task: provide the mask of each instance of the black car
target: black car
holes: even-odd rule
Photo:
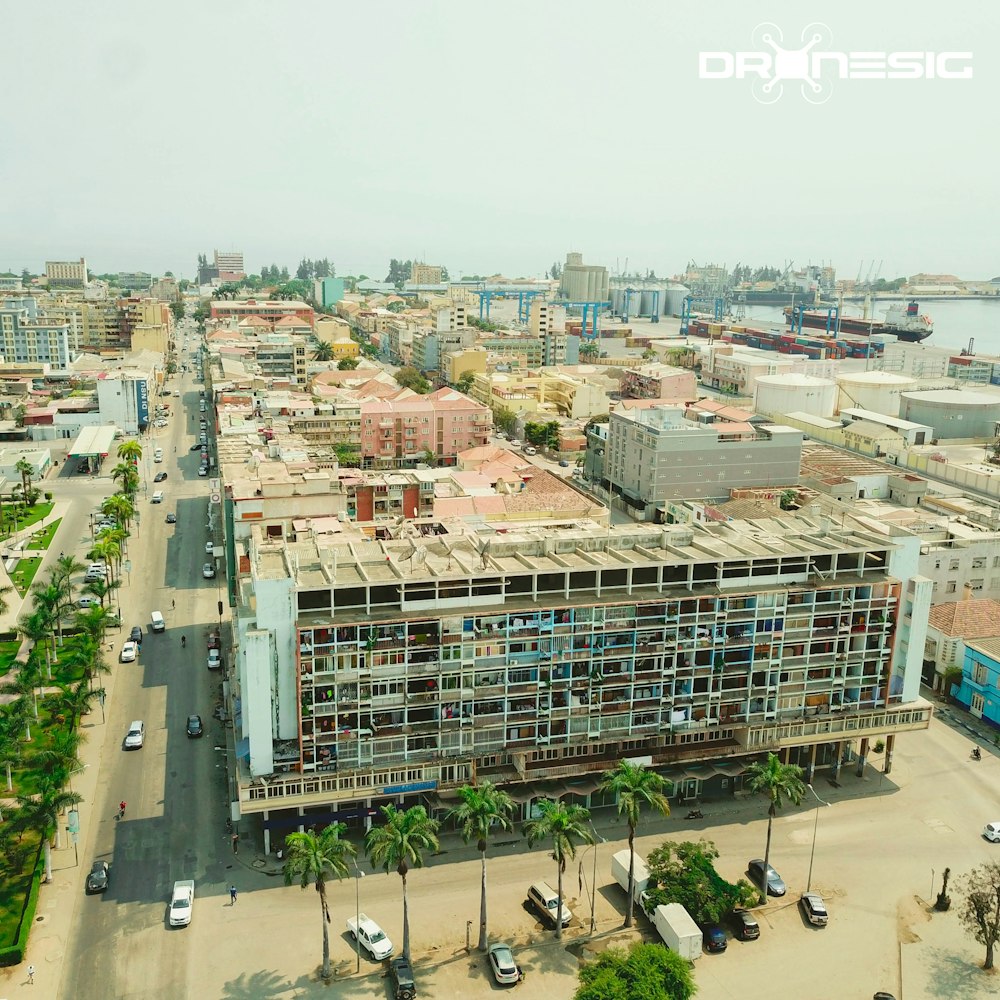
[[[86,880],[86,894],[102,893],[107,890],[109,882],[109,864],[105,861],[94,861]]]
[[[133,626],[131,629],[129,640],[134,642],[138,645],[141,646],[143,638],[143,631],[141,627],[137,626]]]
[[[202,737],[204,732],[201,717],[198,715],[190,715],[187,720],[186,731],[188,738],[194,738]]]
[[[200,449],[201,445],[200,443],[196,442],[191,446],[189,450],[191,451],[195,451]]]
[[[166,515],[166,523],[171,524],[176,523],[176,514],[172,512]]]
[[[393,997],[397,1000],[413,1000],[417,995],[411,967],[407,959],[403,957],[397,957],[391,961],[390,972],[393,985]]]
[[[168,478],[167,473],[161,471],[155,475],[154,480],[155,483],[162,482]]]
[[[726,934],[722,927],[717,924],[711,923],[702,926],[703,940],[703,945],[706,951],[711,952],[721,952],[726,950],[727,946],[727,939]]]
[[[735,936],[739,939],[744,941],[757,939],[760,935],[760,927],[758,922],[751,912],[743,909],[735,909],[731,916],[731,920]]]

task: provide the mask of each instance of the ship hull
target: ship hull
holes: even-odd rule
[[[839,331],[853,336],[864,337],[877,334],[893,335],[903,342],[920,342],[931,336],[932,330],[916,330],[903,328],[880,321],[864,320],[860,318],[841,316],[839,320]],[[829,317],[824,313],[819,314],[806,312],[802,316],[802,326],[826,331]],[[786,323],[791,326],[794,322],[790,311],[786,310]]]

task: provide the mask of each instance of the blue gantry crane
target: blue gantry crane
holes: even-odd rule
[[[689,295],[682,300],[682,307],[680,333],[686,336],[689,330],[690,321],[694,315],[710,310],[715,322],[721,321],[725,315],[726,307],[726,299],[722,296],[701,296]]]

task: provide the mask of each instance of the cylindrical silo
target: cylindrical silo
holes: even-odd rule
[[[903,394],[900,414],[903,419],[933,427],[935,439],[944,440],[994,439],[1000,415],[1000,395],[983,392],[974,392],[964,389],[940,389],[908,392]]]
[[[838,376],[839,394],[838,410],[850,408],[862,408],[885,416],[898,417],[900,412],[900,395],[917,387],[918,381],[915,379],[890,372],[876,371],[845,373]]]
[[[755,379],[754,396],[754,410],[760,414],[776,417],[796,412],[802,412],[824,418],[830,418],[834,415],[837,399],[837,384],[831,380],[798,373],[784,373],[760,376]]]

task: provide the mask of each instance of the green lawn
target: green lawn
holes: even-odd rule
[[[52,522],[37,532],[33,533],[28,543],[28,547],[34,549],[48,549],[61,522],[61,518]]]
[[[3,529],[9,535],[22,530],[42,520],[50,514],[54,506],[52,502],[40,502],[17,517],[15,522],[15,506],[8,501],[3,508]]]
[[[30,588],[33,580],[42,562],[42,557],[20,558],[11,576],[11,582],[22,599]]]
[[[21,644],[19,639],[14,640],[0,641],[0,676],[5,675],[10,669],[15,659]]]

